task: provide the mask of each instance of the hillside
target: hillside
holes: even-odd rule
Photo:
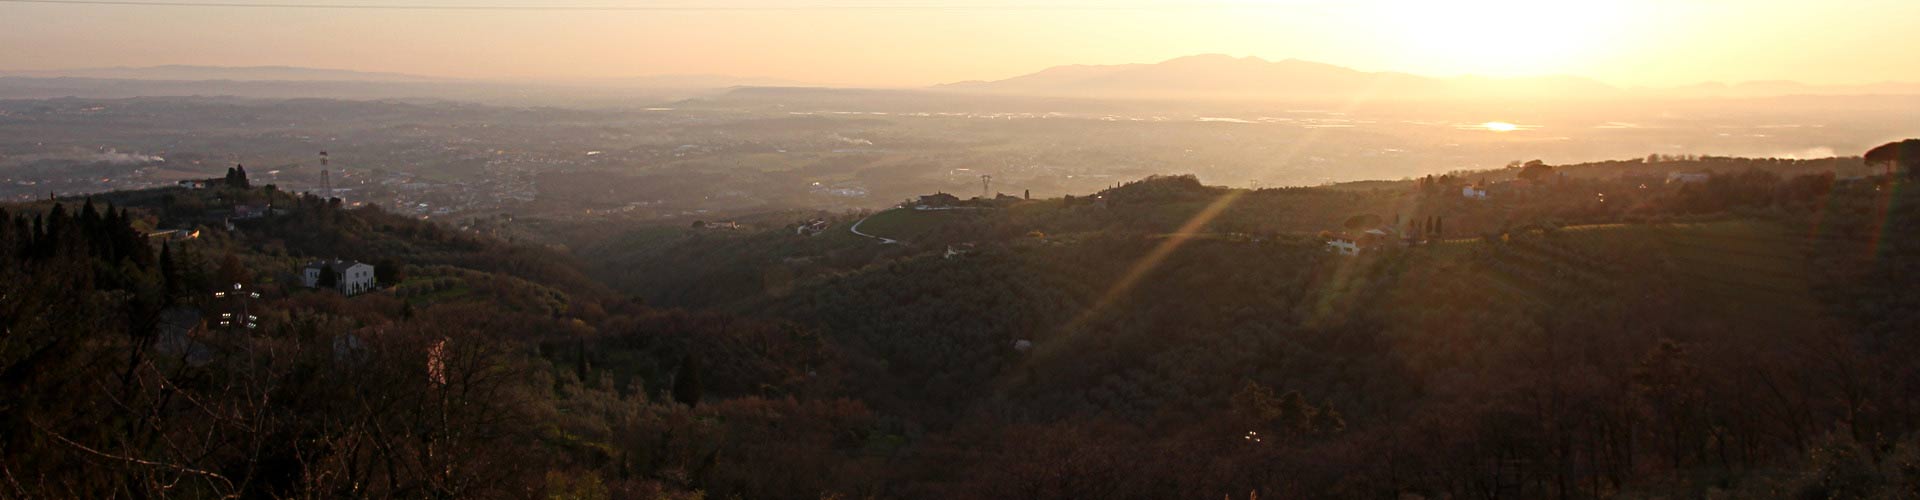
[[[1574,177],[1506,201],[1465,201],[1435,178],[1392,189],[1232,190],[1178,177],[1143,180],[1089,197],[1025,202],[1000,210],[941,213],[898,209],[878,214],[866,232],[907,241],[838,240],[830,248],[885,252],[836,265],[808,261],[778,293],[727,293],[687,304],[806,324],[847,356],[847,391],[876,410],[924,425],[927,438],[903,450],[920,461],[970,463],[963,473],[916,485],[912,496],[1107,495],[1151,498],[1249,489],[1332,496],[1473,496],[1481,480],[1497,477],[1500,492],[1607,496],[1669,492],[1765,496],[1898,488],[1909,475],[1837,483],[1805,471],[1880,466],[1798,451],[1813,447],[1912,456],[1912,438],[1858,438],[1853,429],[1902,429],[1911,379],[1894,375],[1911,361],[1845,346],[1861,341],[1908,353],[1912,340],[1888,334],[1914,325],[1912,314],[1884,315],[1909,295],[1893,276],[1912,275],[1914,197],[1883,198],[1872,181],[1836,181],[1829,173],[1786,178],[1760,170],[1714,176],[1712,182],[1641,188],[1647,172],[1625,168],[1614,177]],[[1407,221],[1445,218],[1445,234],[1428,244],[1350,257],[1329,254],[1314,233],[1371,210]],[[702,265],[732,267],[743,257],[781,273],[775,260],[715,252],[732,246],[692,239],[677,251],[702,260],[626,261],[625,266],[699,274]],[[1812,375],[1841,362],[1884,377],[1867,397],[1901,407],[1845,416],[1844,383]],[[814,249],[819,237],[747,235],[759,248]],[[1083,486],[1050,486],[1036,479],[1052,472],[1092,478]],[[1277,447],[1246,446],[1251,428]],[[1606,192],[1605,200],[1556,194]],[[1446,471],[1408,479],[1401,470]],[[1136,454],[1162,460],[1102,459]]]
[[[1617,496],[1892,496],[1916,483],[1902,465],[1920,454],[1914,332],[1920,202],[1901,180],[1747,171],[1643,188],[1646,173],[1557,177],[1482,200],[1461,197],[1463,179],[1439,176],[1372,188],[1235,189],[1207,186],[1191,176],[1152,177],[1076,198],[969,203],[967,209],[835,214],[777,213],[720,223],[638,229],[565,254],[387,213],[259,188],[162,189],[8,206],[0,232],[0,320],[7,336],[0,349],[5,462],[20,491],[98,496],[161,491],[191,496],[700,498],[1156,498],[1237,495],[1340,497]],[[302,264],[332,257],[374,262],[381,286],[355,297],[299,285]],[[1374,226],[1413,236],[1351,256],[1328,252],[1327,240]],[[274,207],[238,221],[233,205]]]

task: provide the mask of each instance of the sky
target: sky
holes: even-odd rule
[[[284,65],[470,78],[556,81],[694,74],[764,77],[827,85],[908,86],[1006,78],[1064,64],[1142,63],[1210,53],[1325,62],[1370,71],[1398,71],[1434,76],[1577,75],[1626,86],[1674,86],[1713,81],[1791,80],[1817,84],[1920,82],[1920,43],[1901,33],[1920,17],[1920,0],[1413,0],[1033,0],[710,0],[180,0],[192,6],[127,5],[155,0],[100,4],[45,3],[71,0],[0,0],[0,70],[35,70],[175,64],[235,66]],[[319,8],[315,6],[380,6],[375,9]],[[275,7],[216,6],[204,3],[267,5]]]

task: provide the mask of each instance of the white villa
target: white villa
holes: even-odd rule
[[[336,278],[333,287],[345,295],[351,296],[371,290],[377,285],[373,266],[355,261],[336,260],[330,261],[318,261],[310,263],[303,268],[301,276],[303,285],[310,288],[318,288],[322,270],[330,270]]]
[[[1356,240],[1342,236],[1338,236],[1330,239],[1326,242],[1329,251],[1348,256],[1359,255],[1361,248]]]

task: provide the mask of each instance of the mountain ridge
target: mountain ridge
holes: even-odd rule
[[[1675,87],[1631,87],[1612,85],[1593,78],[1570,75],[1499,77],[1472,75],[1440,77],[1393,71],[1370,72],[1327,63],[1290,58],[1270,61],[1256,56],[1237,57],[1221,54],[1202,54],[1175,58],[1155,63],[1132,63],[1103,65],[1067,64],[998,80],[974,80],[935,85],[934,90],[964,93],[1125,98],[1302,98],[1306,99],[1481,98],[1606,98],[1721,97],[1735,98],[1804,95],[1897,95],[1920,94],[1920,83],[1892,82],[1852,85],[1818,85],[1792,81],[1709,82]]]

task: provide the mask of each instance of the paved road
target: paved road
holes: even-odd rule
[[[865,237],[877,240],[882,244],[900,244],[905,242],[866,233],[860,231],[860,226],[869,219],[881,212],[876,212],[858,221],[850,227],[850,231],[854,234]]]

